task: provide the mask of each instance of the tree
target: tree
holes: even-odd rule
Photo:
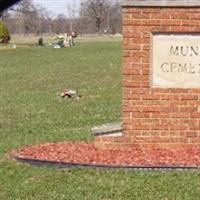
[[[62,14],[58,14],[60,15],[56,15],[58,16],[54,19],[52,25],[53,23],[53,31],[56,33],[63,33],[67,32],[66,29],[67,29],[67,25],[68,25],[66,21],[66,16]]]
[[[20,1],[17,6],[15,10],[18,14],[19,19],[20,23],[21,28],[20,26],[21,34],[22,32],[26,34],[38,29],[38,12],[36,8],[33,4],[32,0],[23,0],[25,1]]]
[[[107,13],[108,11],[107,26],[108,28],[107,29],[111,34],[115,34],[116,30],[118,30],[118,32],[121,32],[122,24],[122,12],[121,7],[118,1],[114,1],[116,2],[112,2],[111,6],[108,8]]]
[[[108,33],[112,27],[113,30],[117,24],[118,23],[120,27],[121,25],[121,8],[118,0],[82,0],[81,5],[80,16],[85,18],[87,17],[89,21],[90,21],[94,24],[96,32],[101,32],[99,31],[106,30]]]
[[[33,4],[33,0],[23,0],[13,7],[8,13],[4,12],[3,15],[3,20],[6,24],[11,34],[35,34],[39,35],[44,33],[48,33],[53,34],[58,32],[61,33],[69,33],[74,30],[80,34],[95,33],[100,33],[106,31],[106,33],[110,33],[121,32],[121,8],[118,0],[81,0],[82,2],[80,10],[80,14],[75,7],[76,4],[71,5],[67,4],[65,16],[61,14],[56,16],[41,6]]]
[[[87,17],[92,21],[95,23],[96,32],[100,32],[101,26],[103,21],[105,21],[106,13],[106,9],[108,6],[108,1],[106,0],[83,0],[81,4],[81,9],[80,13],[82,17],[83,16]]]

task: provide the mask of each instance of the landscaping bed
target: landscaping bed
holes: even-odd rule
[[[200,148],[174,149],[160,149],[156,148],[148,149],[141,149],[131,148],[115,150],[97,149],[93,142],[61,142],[57,143],[48,143],[35,146],[26,147],[19,150],[15,152],[14,157],[19,160],[32,163],[41,163],[48,164],[48,162],[52,164],[56,164],[61,163],[63,167],[78,166],[104,167],[135,168],[200,168]]]

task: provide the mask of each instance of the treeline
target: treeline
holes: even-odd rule
[[[81,3],[79,11],[75,11],[73,7],[66,7],[66,15],[60,14],[55,17],[47,10],[41,6],[35,6],[31,0],[23,0],[12,8],[0,14],[2,19],[6,24],[11,34],[38,34],[48,33],[52,34],[59,33],[68,33],[72,31],[75,31],[80,34],[97,33],[108,33],[110,34],[121,33],[121,22],[122,24],[121,15],[121,8],[119,2],[116,0],[81,0]]]

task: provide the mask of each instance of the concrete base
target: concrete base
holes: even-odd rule
[[[91,130],[93,135],[96,136],[111,136],[115,137],[122,136],[122,122],[115,122],[113,123],[109,123],[98,126],[93,127]]]

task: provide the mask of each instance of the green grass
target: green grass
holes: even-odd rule
[[[93,140],[89,130],[95,125],[120,120],[121,116],[121,46],[120,42],[115,41],[105,42],[82,42],[73,48],[63,49],[41,48],[36,47],[28,48],[21,48],[13,49],[0,46],[0,129],[0,200],[112,200],[141,200],[155,200],[159,199],[166,200],[200,200],[200,171],[180,172],[137,172],[125,170],[70,169],[66,169],[62,170],[42,167],[34,167],[18,163],[9,157],[9,152],[15,149],[28,145],[54,141],[77,140]],[[61,99],[58,97],[61,91],[66,88],[75,89],[83,97],[79,100],[71,99]]]

